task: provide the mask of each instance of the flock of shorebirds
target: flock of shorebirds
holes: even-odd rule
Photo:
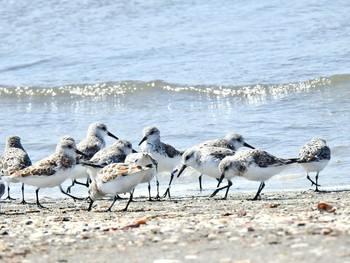
[[[169,185],[164,195],[170,197],[170,187],[174,177],[179,177],[187,167],[191,167],[200,173],[199,180],[200,189],[202,189],[201,177],[205,175],[215,178],[217,182],[217,189],[211,194],[211,198],[220,191],[226,189],[224,199],[226,199],[232,183],[231,179],[237,176],[243,177],[249,180],[260,182],[258,190],[252,200],[258,200],[267,180],[279,173],[289,165],[297,162],[307,174],[307,178],[315,187],[315,191],[319,191],[318,177],[320,171],[324,169],[331,157],[331,152],[324,139],[314,138],[302,147],[297,157],[287,159],[275,157],[265,151],[256,149],[247,143],[241,135],[234,133],[229,133],[224,138],[209,140],[194,146],[185,151],[176,150],[173,146],[162,142],[160,138],[160,131],[154,126],[146,127],[143,131],[143,137],[140,142],[141,152],[136,152],[129,141],[119,139],[108,130],[106,125],[101,123],[93,123],[88,128],[87,137],[76,145],[74,138],[67,136],[62,137],[56,147],[55,153],[33,164],[23,147],[19,136],[11,136],[7,138],[6,147],[0,160],[0,198],[4,194],[7,187],[7,199],[11,199],[10,194],[10,183],[22,183],[22,204],[26,204],[24,197],[24,185],[30,185],[36,187],[36,203],[39,208],[45,208],[39,201],[39,189],[44,188],[59,187],[62,193],[76,199],[81,199],[71,195],[71,188],[76,184],[83,184],[87,186],[90,203],[88,210],[92,209],[94,201],[106,195],[114,196],[113,201],[107,211],[111,211],[113,205],[118,198],[118,194],[130,193],[130,197],[124,210],[126,211],[133,197],[134,190],[137,185],[143,183],[148,183],[149,199],[152,201],[150,183],[155,177],[157,184],[157,194],[156,198],[160,199],[157,173],[168,172],[170,175]],[[106,147],[105,136],[110,136],[116,139],[115,143]],[[68,179],[72,179],[72,185],[65,190],[60,185]],[[315,180],[310,179],[309,172],[316,172]],[[228,181],[227,185],[219,187],[224,179]],[[252,149],[237,151],[244,146]]]

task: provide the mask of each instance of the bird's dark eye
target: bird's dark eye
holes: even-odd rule
[[[102,130],[105,131],[108,129],[106,127],[102,127]]]
[[[68,145],[68,149],[72,149],[73,148],[72,145]]]

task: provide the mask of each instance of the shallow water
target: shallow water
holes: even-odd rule
[[[249,1],[244,3],[183,1],[161,3],[156,1],[98,1],[88,0],[76,2],[29,1],[8,1],[0,11],[0,34],[2,41],[0,48],[0,117],[2,121],[0,136],[0,149],[4,148],[6,137],[17,133],[34,162],[52,153],[59,138],[67,133],[79,141],[84,138],[88,124],[102,120],[117,137],[130,140],[136,148],[145,126],[156,125],[161,131],[162,140],[182,150],[208,139],[219,138],[230,132],[242,133],[249,144],[281,157],[295,157],[302,145],[316,136],[326,139],[332,150],[332,159],[320,176],[320,185],[334,187],[349,185],[347,174],[349,167],[350,72],[349,65],[349,4],[345,1],[301,1],[297,3],[266,1],[260,3]],[[309,183],[297,165],[267,182],[266,190],[309,188]],[[197,175],[183,177],[176,181],[179,193],[197,193]],[[256,191],[258,183],[236,179],[233,188],[242,191]],[[209,177],[207,187],[213,189],[214,185]],[[19,185],[13,191],[19,191]]]

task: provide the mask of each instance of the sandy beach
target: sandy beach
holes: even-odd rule
[[[23,205],[16,204],[20,201],[2,201],[0,219],[0,262],[152,262],[156,263],[195,262],[245,263],[256,262],[350,262],[350,211],[348,203],[350,191],[330,191],[317,193],[310,190],[304,191],[285,191],[264,193],[260,201],[247,201],[254,193],[230,193],[228,200],[222,200],[205,196],[196,196],[176,197],[151,202],[145,197],[137,197],[126,212],[119,212],[126,204],[126,199],[116,203],[112,212],[104,212],[111,203],[108,199],[96,201],[92,212],[87,211],[88,201],[75,201],[71,199],[58,199],[42,198],[41,203],[50,209],[38,209],[35,204]],[[318,207],[319,203],[326,203],[335,206],[329,211],[320,211]]]

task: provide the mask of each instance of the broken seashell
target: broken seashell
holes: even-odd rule
[[[321,212],[334,213],[335,211],[335,207],[334,209],[333,205],[325,203],[320,203],[317,205],[317,209]]]

